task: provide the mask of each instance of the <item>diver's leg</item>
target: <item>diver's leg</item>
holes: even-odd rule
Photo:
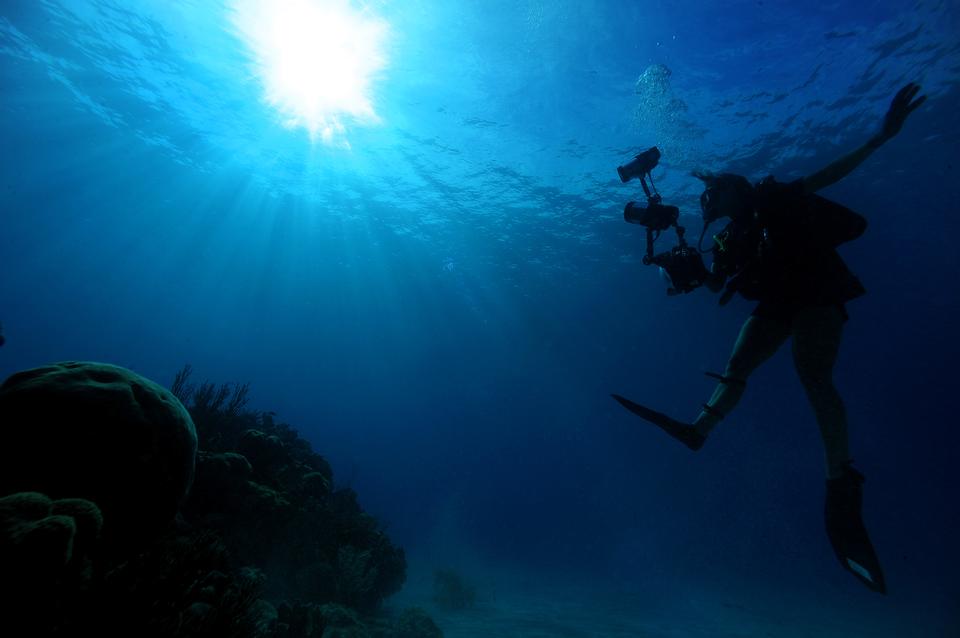
[[[832,371],[839,349],[845,315],[841,307],[817,307],[801,311],[794,320],[793,335],[793,350],[796,367],[809,399],[814,408],[824,444],[827,468],[826,497],[824,510],[827,535],[841,564],[872,590],[881,593],[887,593],[883,571],[862,519],[863,475],[853,467],[849,455],[846,412],[841,398],[832,381]]]
[[[710,399],[695,421],[694,426],[699,433],[706,435],[734,408],[744,392],[747,379],[752,372],[775,353],[790,335],[790,325],[786,322],[765,317],[751,316],[746,321],[735,344],[723,376],[723,380],[719,383]]]
[[[805,308],[795,317],[793,331],[793,352],[796,368],[809,400],[813,407],[824,445],[828,479],[842,476],[850,460],[846,411],[842,400],[833,382],[833,369],[839,349],[845,317],[842,309],[836,306]]]

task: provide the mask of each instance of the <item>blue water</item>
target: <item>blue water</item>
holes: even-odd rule
[[[376,118],[342,116],[331,135],[318,134],[269,101],[255,53],[235,21],[240,3],[222,0],[1,0],[0,9],[0,314],[7,342],[0,352],[0,374],[66,359],[109,361],[168,385],[183,363],[215,382],[250,382],[253,408],[276,411],[332,462],[338,484],[352,486],[410,557],[409,584],[396,600],[429,606],[429,577],[436,566],[453,566],[477,584],[480,605],[466,616],[434,610],[446,636],[957,636],[960,632],[957,381],[960,274],[957,164],[960,141],[960,10],[953,1],[822,3],[773,1],[407,0],[339,3],[386,27],[382,62],[365,89]],[[841,251],[870,293],[853,302],[835,377],[849,411],[853,456],[866,476],[865,517],[887,574],[889,596],[870,593],[838,566],[822,529],[823,459],[817,427],[785,348],[753,377],[744,400],[696,455],[631,416],[608,397],[616,391],[688,420],[714,386],[701,372],[722,369],[750,303],[739,299],[722,309],[705,290],[669,299],[654,268],[642,266],[643,230],[621,220],[624,201],[643,198],[637,183],[621,184],[614,169],[653,144],[664,154],[652,176],[665,201],[678,205],[692,237],[699,233],[697,168],[792,180],[814,172],[874,134],[895,91],[911,80],[929,97],[896,137],[825,195],[866,215],[870,230]]]

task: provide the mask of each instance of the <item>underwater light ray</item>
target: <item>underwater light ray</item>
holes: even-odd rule
[[[373,83],[387,64],[384,46],[389,26],[365,5],[357,7],[347,0],[234,0],[232,21],[239,35],[251,51],[257,74],[263,87],[264,99],[281,114],[287,128],[304,127],[313,139],[319,137],[328,143],[342,137],[348,125],[372,125],[382,121],[373,105],[372,95]]]

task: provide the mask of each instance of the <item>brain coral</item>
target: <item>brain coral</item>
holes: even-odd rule
[[[170,392],[155,383],[127,369],[108,364],[89,362],[62,362],[13,374],[0,387],[0,496],[25,491],[41,492],[53,498],[80,498],[95,502],[104,515],[104,537],[121,546],[141,542],[172,520],[192,483],[197,449],[197,434],[188,412]]]

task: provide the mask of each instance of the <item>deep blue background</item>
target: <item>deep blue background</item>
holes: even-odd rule
[[[736,592],[774,607],[801,598],[825,617],[868,618],[880,629],[923,617],[923,635],[944,635],[958,624],[958,535],[956,393],[960,308],[956,163],[960,138],[960,12],[950,2],[869,2],[850,8],[776,2],[653,2],[626,8],[615,2],[378,2],[370,6],[391,24],[390,65],[374,89],[379,127],[347,127],[348,146],[311,143],[304,131],[286,129],[263,101],[243,43],[232,34],[217,2],[5,1],[0,4],[0,316],[9,342],[0,353],[1,375],[56,360],[91,358],[127,366],[166,385],[185,362],[211,381],[251,382],[254,405],[299,428],[412,556],[426,563],[499,566],[665,592]],[[759,370],[740,406],[696,456],[631,417],[608,397],[619,392],[690,419],[714,387],[702,371],[721,370],[750,304],[739,300],[722,309],[706,291],[668,300],[655,271],[640,264],[643,233],[620,219],[623,202],[642,196],[616,179],[615,167],[654,143],[664,152],[655,180],[666,200],[681,206],[690,235],[698,234],[696,168],[795,179],[853,149],[875,131],[894,92],[908,81],[921,82],[930,98],[895,138],[848,178],[823,193],[868,217],[868,234],[841,250],[870,293],[852,304],[836,378],[849,410],[853,456],[866,475],[866,518],[887,573],[891,597],[876,599],[836,565],[822,529],[823,466],[817,430],[786,349]],[[653,63],[673,71],[666,84],[636,83]]]

